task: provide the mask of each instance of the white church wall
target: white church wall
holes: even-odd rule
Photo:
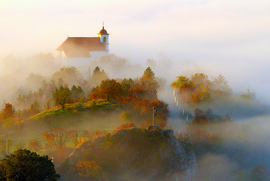
[[[73,66],[77,67],[81,65],[89,65],[91,61],[91,60],[90,56],[89,58],[82,57],[84,58],[67,58],[64,64],[62,65],[65,66]]]
[[[99,60],[100,57],[104,56],[108,56],[109,55],[109,51],[93,51],[89,52],[91,56],[91,60],[94,61],[95,60]]]

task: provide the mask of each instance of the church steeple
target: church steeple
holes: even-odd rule
[[[98,37],[100,37],[100,42],[104,43],[106,47],[106,50],[109,50],[109,35],[105,29],[104,28],[104,21],[103,24],[102,28],[98,34]]]

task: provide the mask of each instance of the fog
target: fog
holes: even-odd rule
[[[79,1],[75,4],[71,1],[51,1],[31,2],[9,1],[1,3],[0,10],[1,19],[0,24],[4,25],[0,30],[0,108],[4,108],[4,103],[14,102],[19,93],[26,95],[31,91],[37,91],[42,85],[43,80],[49,81],[62,66],[55,62],[55,49],[69,36],[90,37],[95,36],[101,28],[101,24],[105,20],[105,28],[110,35],[110,53],[116,56],[109,61],[95,60],[87,66],[79,66],[78,71],[86,80],[97,65],[106,72],[109,78],[119,79],[140,77],[147,67],[151,67],[156,77],[166,79],[165,85],[158,91],[158,97],[169,104],[170,111],[169,126],[174,129],[175,134],[184,131],[184,125],[177,115],[178,108],[174,106],[172,94],[173,90],[170,86],[171,82],[181,75],[189,77],[196,73],[204,73],[211,80],[221,74],[227,81],[234,94],[244,94],[248,89],[255,93],[257,104],[252,106],[265,111],[262,115],[255,114],[251,116],[231,114],[232,123],[225,123],[209,126],[209,131],[219,130],[218,134],[224,139],[224,145],[238,148],[241,147],[250,150],[254,157],[247,165],[247,170],[259,163],[263,163],[270,172],[269,140],[270,136],[269,114],[270,66],[269,59],[270,33],[270,3],[262,0],[256,1],[230,1],[223,2],[215,0],[199,1],[161,1],[128,1],[117,0],[113,1],[91,2]],[[216,178],[232,179],[234,171],[242,167],[231,158],[223,154],[207,153],[198,163],[201,168],[206,168],[199,171],[199,177],[206,180],[210,177],[214,180],[219,180]],[[204,107],[204,111],[208,108],[213,108],[213,112],[224,118],[227,112],[223,112],[213,107]],[[212,165],[218,165],[214,171],[218,174],[210,176]],[[94,123],[96,128],[104,129],[99,120]],[[114,115],[111,119],[118,119],[119,115]],[[115,127],[119,124],[107,122]],[[246,126],[248,133],[242,129]],[[81,124],[81,128],[89,126]],[[23,108],[29,108],[28,104]],[[77,80],[76,85],[80,85]]]

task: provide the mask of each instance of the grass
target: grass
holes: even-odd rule
[[[60,105],[55,107],[48,110],[43,111],[31,117],[25,119],[23,122],[29,120],[43,120],[49,118],[54,118],[58,116],[62,117],[62,118],[71,116],[75,116],[77,114],[88,112],[90,111],[91,112],[97,111],[101,113],[105,112],[106,111],[111,111],[116,110],[121,108],[122,107],[117,104],[114,104],[108,101],[101,99],[98,100],[94,100],[82,103],[78,103],[68,104],[65,105],[65,109],[64,111]]]

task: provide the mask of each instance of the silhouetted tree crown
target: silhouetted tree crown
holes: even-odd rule
[[[55,170],[54,165],[51,160],[46,156],[41,156],[34,152],[24,149],[19,149],[9,156],[7,156],[1,161],[0,162],[0,180],[6,181],[11,180],[23,180],[27,181],[36,180],[41,180],[54,181],[58,180],[61,177],[58,173],[57,175]]]

